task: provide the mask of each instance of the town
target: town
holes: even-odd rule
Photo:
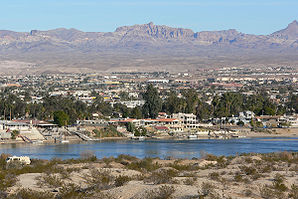
[[[298,129],[298,100],[297,69],[287,66],[280,67],[247,67],[243,68],[227,67],[208,69],[177,73],[163,72],[124,72],[81,74],[53,74],[0,76],[0,135],[1,143],[16,142],[34,143],[51,142],[87,141],[105,139],[145,139],[149,138],[162,139],[179,139],[220,138],[224,139],[241,137],[254,135],[259,136],[266,134],[271,135],[283,133],[291,133],[296,134]]]

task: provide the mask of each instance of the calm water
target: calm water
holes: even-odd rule
[[[251,152],[260,153],[264,153],[282,151],[293,151],[298,152],[298,137],[296,138],[249,138],[241,139],[219,140],[179,140],[157,140],[135,141],[128,140],[122,141],[111,141],[93,142],[74,144],[37,145],[33,144],[5,144],[0,145],[0,153],[8,153],[14,155],[26,155],[32,158],[50,159],[55,157],[64,159],[71,158],[79,158],[81,153],[85,151],[93,151],[98,158],[113,156],[116,156],[120,154],[129,154],[140,158],[147,157],[157,157],[164,158],[170,156],[178,158],[187,158],[200,157],[200,151],[202,150],[217,155],[232,155]]]

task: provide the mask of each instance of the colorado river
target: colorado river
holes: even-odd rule
[[[127,154],[141,158],[148,157],[157,157],[164,158],[168,157],[181,158],[187,158],[200,157],[200,151],[204,151],[216,155],[233,155],[252,152],[257,153],[265,153],[283,151],[298,151],[298,138],[288,138],[278,137],[276,138],[250,138],[221,140],[210,140],[206,139],[196,140],[157,140],[135,141],[130,140],[112,141],[86,142],[74,144],[43,144],[39,145],[33,144],[4,144],[0,145],[0,153],[6,153],[19,156],[21,155],[25,155],[31,158],[49,159],[56,158],[66,159],[73,158],[79,158],[81,153],[85,151],[91,151],[99,158],[113,156],[117,156],[121,154]]]

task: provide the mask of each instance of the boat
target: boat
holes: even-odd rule
[[[32,144],[43,144],[43,140],[35,140],[37,141],[33,141]]]
[[[188,135],[187,138],[190,139],[198,139],[198,136],[196,135]]]
[[[133,136],[135,137],[131,137],[131,139],[136,140],[142,141],[145,140],[145,136]]]

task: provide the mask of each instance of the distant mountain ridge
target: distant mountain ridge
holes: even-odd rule
[[[266,57],[275,56],[285,57],[289,55],[298,53],[298,22],[295,20],[284,29],[280,30],[268,35],[257,35],[241,33],[234,29],[218,31],[209,31],[195,32],[189,29],[179,28],[175,28],[163,25],[156,25],[151,22],[147,24],[119,27],[113,32],[85,32],[75,29],[70,29],[60,28],[46,31],[34,30],[28,33],[24,32],[15,32],[7,30],[0,30],[0,57],[2,60],[11,59],[44,64],[67,64],[78,65],[83,62],[86,65],[101,56],[104,63],[101,60],[99,65],[106,64],[108,69],[109,62],[108,57],[120,56],[129,54],[133,57],[139,55],[146,60],[147,56],[193,56],[203,58],[207,60],[211,57],[218,60],[218,57],[236,55],[242,59],[253,59],[254,56],[264,55]],[[118,62],[112,66],[117,67],[122,64]],[[98,61],[94,61],[91,65],[95,67]],[[129,55],[124,58],[129,59]],[[293,58],[295,62],[297,58]],[[129,60],[126,65],[129,65]]]
[[[224,44],[228,44],[244,48],[257,47],[267,48],[280,47],[291,48],[298,39],[298,22],[295,20],[284,29],[273,33],[269,35],[255,35],[242,33],[233,29],[220,31],[210,31],[194,32],[190,29],[174,28],[163,25],[155,25],[151,22],[147,24],[130,26],[125,26],[117,28],[114,32],[110,32],[106,33],[102,32],[84,32],[74,29],[68,29],[62,28],[45,31],[33,30],[29,33],[22,33],[4,30],[5,31],[0,31],[0,49],[18,47],[26,49],[30,47],[30,50],[34,50],[38,41],[43,45],[45,41],[50,42],[54,45],[64,45],[71,48],[80,49],[80,45],[83,46],[91,42],[96,43],[98,47],[101,46],[107,47],[124,46],[143,45],[158,46],[176,44],[181,44],[199,46],[206,46]]]

